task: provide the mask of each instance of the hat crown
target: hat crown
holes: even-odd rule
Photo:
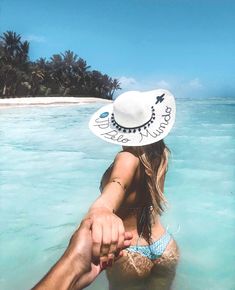
[[[117,97],[113,104],[113,112],[115,121],[121,126],[124,127],[129,128],[133,128],[138,127],[148,122],[151,117],[151,106],[145,106],[148,101],[140,92],[136,91],[130,91],[125,93],[124,93]]]
[[[172,128],[175,120],[176,108],[174,96],[168,90],[162,89],[153,90],[144,92],[136,91],[132,91],[126,92],[117,97],[115,101],[98,109],[90,119],[89,126],[92,132],[99,137],[107,142],[119,145],[132,146],[143,146],[157,142],[166,137]]]

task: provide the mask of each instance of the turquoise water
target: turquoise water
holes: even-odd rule
[[[101,104],[64,107],[55,107],[13,108],[0,111],[0,249],[0,290],[28,289],[43,275],[62,253],[66,246],[69,238],[91,203],[99,193],[98,189],[100,176],[112,159],[114,155],[120,148],[99,140],[89,132],[87,124],[90,116]],[[166,141],[172,152],[165,189],[170,206],[163,219],[164,223],[175,236],[181,250],[181,258],[174,286],[174,290],[235,290],[234,268],[235,260],[235,99],[178,99],[176,124]],[[105,290],[107,283],[103,275],[88,289]]]

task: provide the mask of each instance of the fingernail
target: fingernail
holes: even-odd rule
[[[102,264],[102,268],[106,268],[107,266],[107,262],[103,262]]]

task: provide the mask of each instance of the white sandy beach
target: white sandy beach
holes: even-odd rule
[[[30,97],[24,98],[12,98],[0,99],[0,109],[15,107],[36,106],[55,106],[74,105],[78,105],[90,103],[102,102],[107,103],[111,102],[110,100],[106,100],[101,98],[81,97]]]

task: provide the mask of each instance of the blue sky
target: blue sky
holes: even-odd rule
[[[161,87],[170,89],[177,97],[192,97],[235,96],[235,1],[225,0],[137,0],[66,0],[48,1],[16,0],[0,0],[0,33],[9,30],[14,30],[30,41],[30,58],[35,59],[41,57],[49,58],[52,54],[61,52],[70,49],[86,60],[93,68],[120,79],[123,89],[153,89]]]

